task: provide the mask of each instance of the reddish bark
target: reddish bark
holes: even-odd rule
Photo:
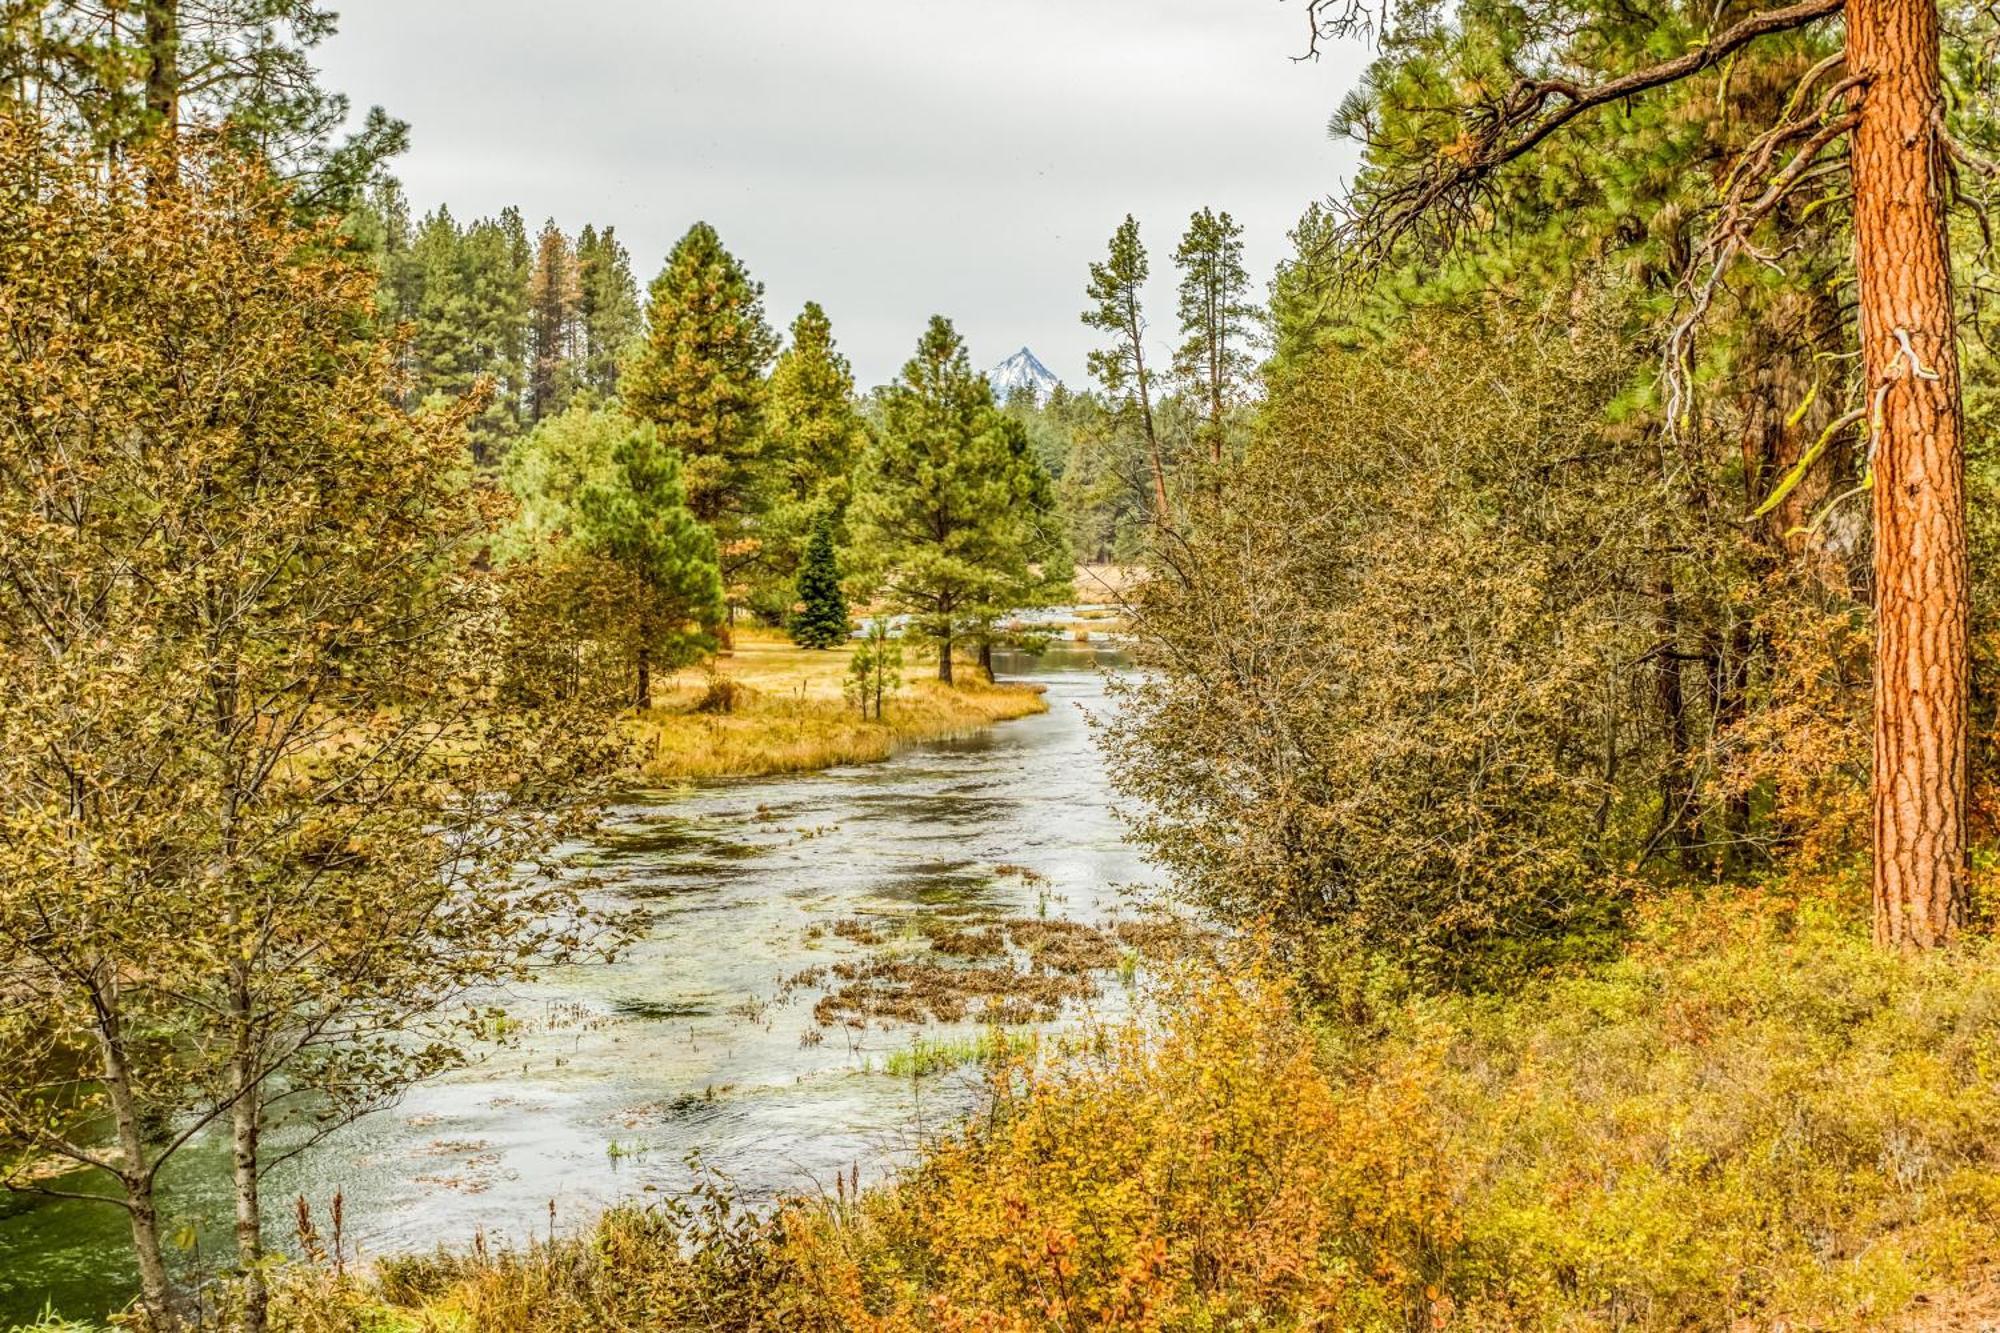
[[[1873,777],[1875,933],[1883,945],[1909,949],[1946,944],[1963,921],[1967,871],[1968,572],[1961,403],[1945,214],[1939,18],[1935,0],[1847,0],[1846,32],[1848,67],[1868,80],[1853,144],[1855,256],[1873,458],[1877,639]]]

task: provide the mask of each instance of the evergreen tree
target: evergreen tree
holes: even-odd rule
[[[651,708],[653,670],[678,668],[713,648],[724,607],[714,539],[686,507],[680,462],[650,425],[642,424],[628,431],[612,452],[611,478],[585,486],[577,501],[583,549],[616,565],[624,578],[625,600],[611,612],[634,667],[634,706],[641,711]]]
[[[447,209],[441,208],[424,219],[413,241],[399,299],[412,300],[415,306],[403,314],[415,324],[410,359],[412,397],[418,402],[433,396],[463,398],[485,381],[492,395],[471,427],[476,458],[482,465],[496,465],[520,430],[527,340],[528,262],[517,210],[508,210],[499,221],[481,220],[462,230]]]
[[[847,606],[841,587],[834,546],[832,516],[823,511],[813,529],[796,581],[796,591],[799,607],[791,622],[790,633],[795,643],[807,648],[826,649],[844,641],[849,631]]]
[[[1884,944],[1923,949],[1950,941],[1967,914],[1971,573],[1965,485],[1965,427],[1947,204],[1960,170],[1999,176],[1963,122],[1980,101],[1947,90],[1936,0],[1813,1],[1728,14],[1667,4],[1581,15],[1566,4],[1468,10],[1463,23],[1412,22],[1341,119],[1372,144],[1347,226],[1327,230],[1348,262],[1396,273],[1436,258],[1475,221],[1583,231],[1605,212],[1620,214],[1619,241],[1644,238],[1666,254],[1646,267],[1668,299],[1662,429],[1684,453],[1708,443],[1700,391],[1715,383],[1741,387],[1740,465],[1715,470],[1752,480],[1755,519],[1774,518],[1795,484],[1857,466],[1873,511],[1872,569],[1865,574],[1877,632],[1871,789],[1877,935]],[[1715,680],[1737,702],[1720,721],[1735,725],[1755,636],[1744,630]],[[1688,196],[1644,219],[1633,217],[1634,181],[1642,198],[1668,180]],[[1717,366],[1709,347],[1743,349],[1748,366]],[[1762,386],[1760,344],[1786,349]],[[1746,315],[1732,336],[1726,314],[1741,293]],[[1572,170],[1595,147],[1603,176]],[[1752,811],[1737,799],[1726,823],[1740,828]],[[1706,170],[1681,166],[1689,156],[1714,158]],[[1837,16],[1844,28],[1837,48],[1826,25]]]
[[[613,458],[616,448],[638,427],[621,413],[576,405],[561,414],[544,419],[510,452],[504,467],[504,481],[520,508],[502,544],[508,555],[534,551],[578,537],[582,529],[579,506],[585,492],[613,484],[616,473]]]
[[[1204,430],[1212,462],[1222,460],[1228,412],[1242,401],[1255,363],[1247,350],[1259,312],[1248,299],[1250,280],[1243,263],[1242,227],[1228,215],[1205,208],[1194,214],[1174,258],[1181,275],[1178,313],[1183,340],[1174,359],[1175,374],[1202,405],[1206,419]]]
[[[376,107],[358,129],[341,137],[351,118],[348,98],[319,87],[310,51],[334,33],[337,15],[312,0],[15,0],[0,23],[0,111],[13,103],[104,154],[123,157],[157,134],[178,141],[188,132],[220,133],[232,147],[259,158],[293,183],[293,204],[319,214],[342,214],[357,204],[389,159],[407,147],[408,127]],[[155,167],[172,172],[172,158]]]
[[[618,393],[620,364],[633,351],[642,331],[642,316],[637,285],[627,253],[610,226],[600,231],[587,224],[578,237],[575,254],[578,277],[578,316],[581,327],[582,361],[578,376],[581,387],[587,388],[598,403],[608,402]]]
[[[985,378],[972,370],[964,344],[948,320],[934,316],[912,359],[882,395],[882,428],[870,443],[858,474],[850,517],[852,563],[857,584],[878,595],[888,609],[913,614],[939,651],[938,679],[952,681],[952,647],[1009,599],[1011,590],[1032,587],[1038,534],[1023,512],[1023,498],[1035,491],[1033,451],[1014,447]]]
[[[1144,338],[1147,326],[1143,310],[1143,289],[1151,267],[1134,218],[1128,214],[1112,237],[1106,261],[1091,264],[1087,296],[1091,304],[1082,315],[1084,324],[1114,336],[1112,346],[1089,353],[1089,369],[1113,399],[1126,405],[1140,420],[1153,472],[1155,517],[1162,526],[1171,522],[1164,461],[1154,417],[1151,380],[1145,357]]]
[[[993,649],[1005,642],[1037,649],[1046,640],[1039,634],[1004,633],[999,622],[1012,611],[1062,603],[1074,595],[1074,568],[1064,519],[1058,500],[1056,483],[1041,463],[1032,435],[1018,418],[1001,412],[996,419],[996,429],[1006,450],[1012,498],[1011,511],[1018,525],[1023,560],[1008,567],[1008,576],[994,580],[983,602],[972,609],[970,637],[977,643],[981,668],[990,683],[994,678]]]
[[[529,289],[531,347],[528,392],[528,420],[536,423],[564,410],[576,386],[576,360],[579,355],[581,290],[580,274],[569,241],[552,220],[546,223],[537,241],[534,270]]]
[[[868,435],[854,401],[854,379],[848,361],[836,348],[829,319],[816,303],[808,302],[792,326],[790,343],[774,364],[765,392],[764,423],[776,477],[763,523],[765,584],[779,597],[789,598],[793,581],[821,515],[829,515],[839,540],[849,497],[850,476]]]
[[[763,288],[726,249],[712,226],[697,222],[677,244],[650,290],[647,338],[623,372],[622,394],[630,412],[657,427],[662,444],[684,459],[688,508],[716,535],[725,582],[733,600],[742,581],[761,556],[758,519],[768,504],[773,478],[768,438],[762,428],[764,378],[778,347],[776,338],[764,320]]]

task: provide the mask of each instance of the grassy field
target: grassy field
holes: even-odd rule
[[[1047,711],[1040,689],[1031,686],[985,683],[972,663],[960,663],[955,688],[936,682],[934,656],[912,645],[907,651],[903,686],[887,701],[882,721],[864,720],[842,694],[852,652],[850,645],[823,651],[801,649],[770,630],[739,630],[732,650],[705,667],[689,669],[672,678],[658,694],[658,705],[639,721],[646,780],[663,783],[699,778],[790,773],[885,759],[905,745],[974,733],[992,724]]]

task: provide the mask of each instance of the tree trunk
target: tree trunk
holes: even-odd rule
[[[1683,660],[1680,647],[1681,619],[1676,592],[1670,575],[1662,571],[1653,590],[1657,600],[1655,629],[1661,646],[1655,669],[1655,692],[1667,751],[1659,773],[1658,786],[1661,809],[1655,842],[1670,845],[1683,872],[1696,875],[1701,869],[1700,837],[1695,827],[1696,797],[1686,704]]]
[[[235,1193],[234,1231],[239,1265],[243,1273],[242,1329],[247,1333],[262,1333],[267,1324],[268,1294],[264,1273],[259,1178],[259,1128],[255,1089],[245,1092],[231,1110],[232,1158]]]
[[[98,989],[98,1028],[105,1092],[121,1159],[120,1181],[125,1198],[141,1286],[141,1301],[156,1329],[171,1330],[179,1327],[172,1286],[163,1257],[152,1173],[148,1166],[138,1107],[132,1093],[125,1058],[116,989],[114,985]]]
[[[995,677],[993,659],[993,646],[991,640],[982,640],[980,644],[979,664],[988,684],[995,683]]]
[[[948,685],[954,684],[952,652],[953,646],[951,636],[947,634],[940,637],[939,652],[938,681]]]
[[[1963,919],[1967,871],[1968,571],[1961,402],[1943,193],[1939,17],[1935,0],[1849,0],[1846,11],[1847,66],[1869,80],[1853,142],[1855,257],[1872,448],[1877,628],[1873,773],[1874,913],[1877,942],[1907,950],[1948,943]]]
[[[1163,528],[1172,527],[1163,457],[1159,445],[1150,396],[1150,384],[1143,351],[1143,326],[1135,294],[1128,301],[1126,316],[1126,334],[1130,344],[1134,375],[1153,477],[1157,510],[1155,521]]]
[[[146,0],[143,14],[146,61],[143,126],[147,134],[165,145],[164,154],[157,162],[151,181],[153,190],[171,188],[178,180],[177,160],[180,125],[180,67],[179,0]]]
[[[232,1169],[234,1188],[234,1234],[243,1284],[242,1333],[262,1333],[267,1324],[268,1292],[265,1281],[261,1221],[259,1138],[261,1117],[253,1047],[249,1028],[250,1000],[247,978],[238,977],[233,987],[232,1002],[238,1027],[234,1060],[231,1115]]]
[[[652,684],[650,648],[642,645],[637,651],[635,705],[636,710],[642,713],[652,708]]]
[[[124,1180],[132,1236],[140,1273],[141,1299],[153,1329],[166,1333],[180,1327],[162,1251],[158,1216],[150,1182],[128,1177]]]

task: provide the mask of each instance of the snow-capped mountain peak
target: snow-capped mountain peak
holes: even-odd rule
[[[1019,389],[1031,390],[1037,403],[1043,402],[1060,381],[1026,346],[1003,361],[987,374],[996,400],[1003,404]]]

